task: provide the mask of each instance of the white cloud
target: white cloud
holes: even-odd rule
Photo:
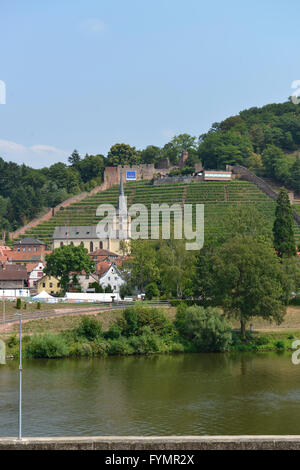
[[[0,157],[4,158],[7,161],[12,161],[19,164],[24,163],[35,168],[40,168],[44,166],[49,166],[54,163],[61,161],[66,162],[67,158],[70,153],[52,146],[39,144],[31,146],[26,146],[12,141],[0,139]]]
[[[83,31],[91,33],[98,33],[104,31],[106,28],[106,26],[104,22],[99,19],[95,18],[91,18],[86,20],[81,23],[81,27],[83,30]]]

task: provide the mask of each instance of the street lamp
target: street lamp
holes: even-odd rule
[[[19,350],[19,421],[19,427],[18,440],[22,440],[22,313],[17,313],[16,316],[19,316],[20,324],[20,340],[19,345],[20,343]]]
[[[2,301],[3,307],[3,323],[5,326],[5,300],[4,289],[3,291],[3,297]]]

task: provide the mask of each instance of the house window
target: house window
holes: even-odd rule
[[[53,287],[53,283],[51,283],[49,285],[51,289]]]
[[[103,243],[101,240],[99,243],[99,248],[102,249],[103,249]]]
[[[31,250],[31,248],[28,248],[29,253]]]
[[[89,275],[86,275],[85,278],[88,279],[89,279]]]
[[[43,288],[47,287],[46,286],[44,282],[43,284]]]
[[[63,247],[64,245],[64,243],[62,242],[60,242],[60,247]]]
[[[36,246],[34,249],[35,253],[37,250]]]
[[[116,286],[115,285],[113,289],[116,290]]]
[[[93,243],[91,240],[90,245],[90,252],[93,252]]]

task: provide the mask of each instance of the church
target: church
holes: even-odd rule
[[[87,249],[89,253],[100,249],[104,249],[119,254],[123,254],[119,243],[122,241],[128,244],[130,237],[130,228],[131,220],[128,215],[127,206],[127,200],[124,193],[123,183],[123,179],[121,174],[119,197],[118,204],[118,208],[116,212],[116,218],[113,225],[114,235],[113,237],[109,231],[105,236],[98,237],[97,225],[87,226],[63,226],[55,227],[52,239],[52,245],[53,249],[61,247],[65,245],[73,245],[75,246],[82,245]]]

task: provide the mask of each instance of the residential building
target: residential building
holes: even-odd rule
[[[11,290],[20,289],[25,289],[28,285],[28,277],[26,267],[22,266],[7,265],[0,269],[0,289],[4,290],[13,289]]]
[[[57,294],[59,293],[61,289],[59,286],[59,281],[56,277],[46,275],[36,281],[37,292],[38,294],[44,290],[45,291],[49,294],[54,295],[52,294]]]
[[[21,252],[26,253],[33,253],[37,255],[41,255],[42,259],[44,255],[46,250],[46,244],[39,240],[32,237],[26,237],[21,240],[14,242],[13,247],[13,251]]]
[[[97,274],[95,273],[85,274],[87,273],[83,272],[75,275],[78,282],[75,286],[74,283],[70,283],[70,288],[68,288],[68,291],[74,291],[78,290],[78,286],[80,288],[81,292],[86,292],[89,288],[89,284],[96,282],[98,283],[99,282],[99,278]]]
[[[100,274],[99,283],[102,287],[104,289],[110,285],[114,293],[119,293],[122,285],[125,284],[125,281],[119,270],[117,266],[114,262],[110,263],[104,262],[102,265],[106,264],[106,268],[104,265],[103,268],[103,272]]]
[[[28,285],[33,294],[37,289],[37,281],[43,277],[44,277],[44,273],[43,270],[45,266],[46,265],[42,262],[38,262],[40,263],[27,263],[26,266],[27,271],[28,275]]]

